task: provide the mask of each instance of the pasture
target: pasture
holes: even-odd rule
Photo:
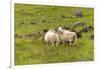
[[[17,2],[14,6],[14,11],[15,17],[14,15],[15,23],[14,21],[15,30],[15,34],[22,35],[22,37],[20,38],[15,38],[14,49],[15,53],[14,57],[15,63],[15,65],[20,65],[35,64],[39,64],[56,63],[72,62],[89,61],[93,61],[94,59],[94,40],[89,37],[93,34],[94,34],[94,30],[90,31],[91,32],[82,33],[82,37],[78,39],[74,47],[69,47],[66,45],[64,46],[61,44],[60,43],[58,47],[47,46],[45,45],[45,41],[43,39],[44,36],[37,37],[31,36],[33,37],[29,37],[23,38],[23,36],[27,34],[31,34],[35,32],[40,32],[45,29],[49,29],[53,28],[54,29],[59,27],[60,26],[65,26],[72,27],[72,25],[76,22],[82,22],[86,25],[85,26],[89,25],[94,26],[94,9],[92,8],[73,7],[55,6],[40,5],[22,4],[17,4]],[[78,17],[80,18],[75,17],[75,13],[77,10],[81,10],[82,11],[83,17]],[[84,27],[81,26],[74,29],[77,30],[79,30]]]

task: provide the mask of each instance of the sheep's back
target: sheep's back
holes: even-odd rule
[[[76,34],[73,32],[66,32],[68,33],[64,33],[63,38],[63,40],[70,41],[74,41],[76,37]]]

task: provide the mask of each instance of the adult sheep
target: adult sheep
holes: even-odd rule
[[[61,34],[63,42],[63,44],[68,43],[69,43],[69,44],[71,47],[73,43],[74,44],[76,42],[77,38],[77,36],[75,32],[73,32],[66,30],[62,29],[62,27],[58,27],[60,28],[58,29],[60,34]]]
[[[58,46],[59,42],[59,35],[54,31],[56,30],[50,29],[45,35],[45,41],[47,45],[50,45],[50,43],[53,47],[54,45]]]

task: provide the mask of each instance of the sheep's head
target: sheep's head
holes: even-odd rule
[[[59,27],[58,30],[63,30],[63,28],[61,27]]]
[[[58,30],[58,32],[62,34],[64,31],[62,27],[59,27]]]

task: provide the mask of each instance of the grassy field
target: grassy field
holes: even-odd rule
[[[76,22],[83,22],[87,25],[95,26],[94,25],[94,10],[93,8],[89,8],[73,7],[68,7],[58,6],[60,7],[54,6],[37,5],[19,4],[15,4],[15,14],[14,19],[15,17],[15,34],[19,34],[23,35],[26,34],[30,34],[34,32],[38,32],[46,28],[56,28],[62,25],[69,26]],[[72,47],[64,46],[61,44],[57,47],[53,47],[51,46],[45,47],[45,42],[41,40],[36,40],[33,36],[33,38],[26,39],[28,38],[23,39],[15,38],[15,57],[15,65],[19,65],[34,64],[41,64],[52,63],[69,62],[86,61],[93,61],[94,59],[94,40],[92,40],[90,39],[90,35],[94,33],[94,31],[90,31],[92,32],[84,33],[82,34],[82,38],[78,39],[78,40],[75,47]],[[83,16],[84,17],[78,18],[67,18],[73,16],[75,11],[79,9],[82,10]],[[33,23],[35,24],[30,24]]]

